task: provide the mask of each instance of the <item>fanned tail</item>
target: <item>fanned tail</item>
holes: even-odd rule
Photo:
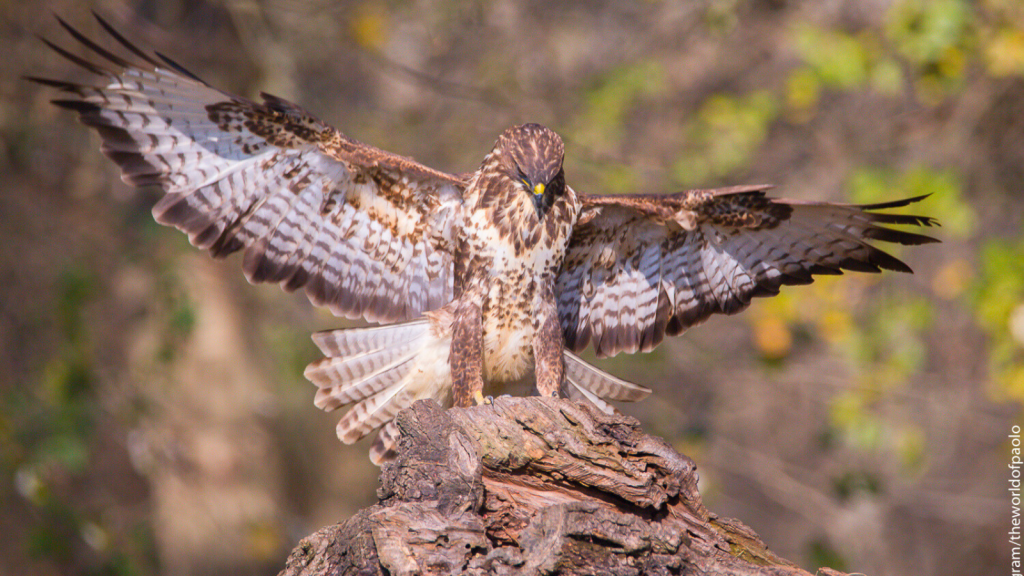
[[[337,424],[337,435],[344,443],[350,444],[379,429],[379,434],[370,451],[370,459],[377,465],[394,458],[399,430],[393,419],[417,400],[432,398],[446,408],[452,406],[449,356],[451,331],[437,328],[445,322],[434,322],[432,317],[388,326],[327,331],[314,334],[312,339],[327,357],[309,365],[304,375],[318,387],[314,402],[317,407],[329,411],[354,404]],[[569,352],[565,352],[565,378],[561,390],[563,395],[572,400],[591,403],[606,413],[613,414],[617,411],[603,399],[637,401],[649,395],[651,391],[602,371]]]
[[[350,404],[355,404],[337,424],[337,435],[345,444],[350,444],[392,421],[398,413],[420,399],[433,398],[443,406],[450,406],[451,379],[448,358],[450,338],[438,337],[427,318],[404,323],[380,327],[329,331],[313,334],[313,340],[327,357],[308,366],[304,375],[318,387],[314,402],[317,407],[329,412]],[[397,431],[393,425],[384,429],[371,451],[371,459],[378,464],[391,452]]]

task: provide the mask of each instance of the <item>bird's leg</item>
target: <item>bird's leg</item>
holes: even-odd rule
[[[481,310],[479,305],[467,299],[457,307],[453,324],[452,343],[449,359],[452,378],[452,389],[454,405],[458,407],[471,407],[474,403],[479,404],[485,403],[482,395],[483,385],[483,330]]]
[[[536,386],[540,395],[550,397],[558,397],[560,388],[563,382],[565,369],[563,356],[564,348],[564,342],[553,293],[550,298],[545,298],[535,309],[535,334],[533,342],[535,365]]]

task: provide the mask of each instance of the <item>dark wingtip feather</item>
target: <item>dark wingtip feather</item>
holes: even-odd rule
[[[95,11],[92,11],[93,16],[109,35],[124,47],[143,60],[155,67],[159,66],[158,62],[126,39],[111,25]]]
[[[800,270],[802,271],[783,272],[781,283],[787,285],[807,285],[813,283],[814,279],[811,273],[806,271]]]
[[[40,40],[53,50],[70,61],[95,74],[103,76],[112,74],[112,72],[104,69],[95,64],[73,54],[62,48],[44,37],[37,35]]]
[[[21,77],[25,80],[39,84],[55,88],[64,91],[72,92],[79,89],[83,86],[76,83],[28,75],[24,75]]]
[[[932,195],[931,193],[887,202],[859,205],[860,208],[864,210],[876,210],[902,207],[922,201]]]
[[[882,268],[890,271],[913,274],[912,268],[902,261],[890,256],[891,260],[885,264],[881,263],[877,264]]]
[[[875,223],[931,227],[941,225],[935,218],[924,216],[872,212],[876,210],[904,207],[928,198],[932,194],[925,194],[888,202],[861,205],[857,206]],[[940,240],[930,236],[878,226],[866,226],[863,231],[863,238],[905,245],[919,245],[942,242]],[[912,273],[911,268],[900,260],[880,250],[873,249],[868,258],[870,263],[884,269],[908,273]]]
[[[872,265],[882,269],[899,272],[908,273],[913,273],[912,269],[902,261],[884,251],[877,249],[872,249],[869,254],[868,261]]]
[[[191,79],[204,85],[208,85],[204,81],[188,70],[170,58],[159,52],[154,52],[164,63],[175,71]]]
[[[936,227],[941,225],[935,218],[924,216],[873,212],[878,210],[904,207],[924,200],[932,195],[932,193],[893,201],[856,206],[866,213],[874,222],[899,225],[913,225],[927,227]],[[936,238],[916,243],[939,242]]]
[[[843,275],[842,269],[822,264],[815,263],[809,268],[809,272],[813,275]]]
[[[773,283],[770,284],[766,283],[764,284],[758,284],[754,286],[749,294],[751,298],[760,298],[776,296],[780,293],[780,287],[781,283],[777,284]],[[838,274],[842,274],[841,270]]]
[[[839,266],[843,269],[856,272],[869,273],[879,273],[881,270],[873,257],[873,253],[878,249],[872,249],[872,253],[869,253],[867,260],[854,257],[848,257],[839,262]]]
[[[905,225],[913,225],[927,227],[937,227],[941,225],[935,218],[923,216],[885,213],[865,212],[870,218],[874,222],[886,224]]]
[[[64,29],[78,41],[93,51],[115,64],[124,68],[128,68],[132,66],[128,61],[110,52],[87,37],[58,16],[56,16],[57,20]]]
[[[49,101],[54,105],[77,112],[83,115],[89,113],[93,113],[101,108],[93,103],[81,100],[54,99],[54,100]]]
[[[131,68],[135,67],[132,63],[104,48],[80,32],[65,21],[60,16],[54,15],[61,26],[78,41],[96,53],[113,63],[124,68]],[[160,62],[144,52],[129,41],[97,13],[93,11],[94,16],[102,27],[115,41],[153,67],[161,67]],[[115,73],[72,54],[43,37],[39,36],[40,40],[44,42],[52,49],[73,62],[96,74],[103,75],[110,75]],[[164,64],[180,74],[203,85],[207,85],[204,81],[173,60],[164,55],[157,52],[156,54]]]
[[[939,240],[929,236],[881,227],[873,226],[865,228],[863,235],[865,238],[904,245],[918,245],[942,242]]]

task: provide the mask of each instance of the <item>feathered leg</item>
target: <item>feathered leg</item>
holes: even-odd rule
[[[482,392],[484,387],[483,376],[483,333],[482,316],[480,306],[467,297],[457,306],[452,327],[452,345],[450,355],[453,399],[455,406],[468,407],[483,402]]]
[[[564,345],[561,327],[554,298],[541,299],[535,318],[535,335],[533,341],[533,347],[535,362],[536,387],[540,395],[548,397],[557,396],[563,382],[565,371],[563,356]]]

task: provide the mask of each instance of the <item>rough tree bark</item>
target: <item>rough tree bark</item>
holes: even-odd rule
[[[609,416],[584,405],[561,399],[501,397],[490,405],[444,411],[434,402],[419,402],[398,417],[401,434],[397,459],[382,469],[379,503],[334,526],[327,527],[304,539],[290,555],[281,576],[456,574],[602,574],[631,575],[650,574],[809,575],[767,549],[754,532],[737,521],[717,517],[703,506],[697,488],[698,473],[691,459],[674,451],[663,440],[643,433],[636,420],[625,416]],[[819,575],[840,576],[839,572],[822,568]]]

